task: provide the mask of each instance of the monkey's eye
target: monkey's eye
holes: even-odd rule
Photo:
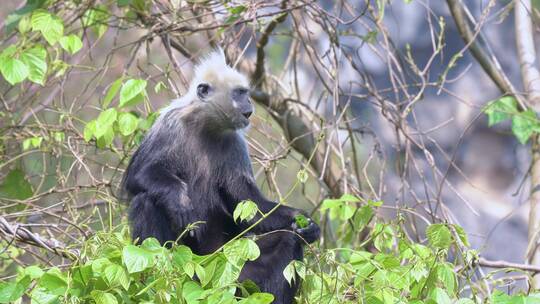
[[[203,100],[207,98],[211,91],[210,85],[209,85],[205,83],[202,83],[197,86],[197,95],[200,99],[204,99]]]
[[[240,95],[245,95],[249,92],[248,89],[244,88],[240,88],[236,89],[237,94]]]
[[[244,103],[249,102],[249,90],[245,88],[241,87],[239,88],[237,88],[233,89],[232,94],[232,99],[237,102],[240,103]]]

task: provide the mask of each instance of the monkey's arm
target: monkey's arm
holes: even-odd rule
[[[187,191],[186,183],[179,178],[165,162],[153,162],[142,165],[136,172],[130,173],[126,181],[126,188],[133,194],[143,193],[150,197],[154,203],[158,208],[163,208],[169,216],[169,220],[173,226],[178,229],[182,229],[189,223],[197,221],[197,215],[190,201]]]
[[[307,242],[311,242],[318,238],[319,233],[319,229],[317,225],[311,221],[308,227],[301,229],[296,229],[295,222],[295,216],[300,214],[307,215],[304,211],[283,205],[281,205],[264,219],[263,221],[253,228],[253,232],[258,233],[263,233],[271,231],[284,229],[287,230],[294,230],[302,235],[306,233]],[[240,175],[231,180],[227,192],[228,197],[226,200],[229,204],[228,208],[232,214],[238,203],[244,200],[250,200],[256,203],[259,209],[262,213],[267,214],[278,205],[276,203],[268,200],[260,191],[252,177],[243,175]],[[258,213],[252,221],[239,223],[239,226],[244,229],[260,219],[261,215]]]

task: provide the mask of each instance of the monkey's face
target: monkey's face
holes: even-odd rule
[[[241,129],[249,126],[249,119],[253,112],[254,108],[250,99],[250,93],[247,82],[244,76],[229,68],[231,70],[223,71],[213,71],[205,74],[198,83],[196,89],[196,95],[200,102],[206,109],[214,123],[224,129]]]

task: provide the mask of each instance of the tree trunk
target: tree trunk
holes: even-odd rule
[[[527,104],[535,110],[537,114],[540,113],[540,73],[537,66],[535,45],[534,42],[530,0],[516,0],[514,8],[515,18],[516,43],[523,85],[526,96]],[[532,137],[531,154],[532,163],[531,166],[529,207],[528,242],[528,246],[526,257],[529,263],[533,265],[539,265],[540,261],[540,255],[538,251],[538,241],[540,233],[539,209],[540,201],[540,135],[536,133]],[[540,278],[536,277],[531,284],[535,289],[540,288]]]

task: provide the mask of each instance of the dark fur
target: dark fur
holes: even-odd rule
[[[133,237],[142,240],[148,237],[155,237],[162,243],[176,240],[190,222],[205,221],[192,233],[186,234],[180,242],[189,246],[197,255],[210,254],[258,219],[238,224],[233,221],[232,214],[238,202],[249,199],[257,203],[260,210],[266,213],[277,204],[264,197],[255,183],[244,137],[233,129],[225,128],[216,122],[215,117],[207,116],[209,105],[191,105],[186,108],[173,109],[161,117],[133,156],[124,177],[124,186],[131,198],[129,217],[131,224]],[[291,232],[276,232],[268,234],[257,241],[262,254],[256,261],[248,262],[241,273],[240,280],[251,279],[264,291],[274,294],[276,303],[292,303],[297,286],[289,286],[282,273],[285,267],[294,259],[299,260],[303,258],[302,240],[293,231],[300,234],[306,241],[312,242],[319,238],[319,227],[313,223],[305,229],[294,230],[294,217],[300,210],[281,205],[275,212],[252,230],[256,235],[278,230],[287,230]]]

